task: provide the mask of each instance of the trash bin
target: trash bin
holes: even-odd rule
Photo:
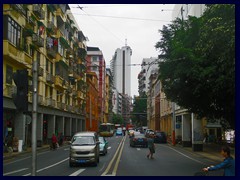
[[[13,152],[18,152],[18,147],[19,141],[17,137],[13,137],[12,144]]]
[[[18,152],[22,152],[23,142],[23,140],[19,140],[18,145]]]

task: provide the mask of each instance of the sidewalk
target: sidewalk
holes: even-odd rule
[[[32,152],[32,148],[30,147],[28,147],[27,150],[23,150],[22,152],[15,152],[3,153],[3,161],[5,162],[12,159],[19,157],[28,155],[30,156]],[[42,145],[42,147],[37,147],[37,153],[45,151],[50,150],[50,145]],[[66,143],[64,143],[61,147],[66,145]]]
[[[221,162],[223,159],[222,155],[220,153],[222,145],[217,144],[213,143],[209,143],[207,144],[203,144],[203,151],[193,151],[192,147],[184,147],[181,145],[177,144],[174,146],[171,144],[167,144],[170,146],[183,149],[189,152],[190,153],[204,157],[208,158],[212,160]],[[230,147],[231,151],[231,155],[234,159],[235,157],[235,147]]]

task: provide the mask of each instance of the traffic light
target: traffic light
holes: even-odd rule
[[[15,73],[13,73],[13,79],[17,87],[17,93],[13,95],[13,101],[17,109],[18,110],[23,112],[27,112],[28,110],[28,71],[25,69],[21,70],[17,70],[17,72]]]

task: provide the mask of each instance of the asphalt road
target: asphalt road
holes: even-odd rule
[[[105,156],[100,156],[100,161],[97,167],[90,165],[85,165],[85,164],[74,167],[69,167],[69,146],[61,147],[55,151],[51,151],[49,150],[44,152],[38,153],[37,158],[36,175],[39,176],[192,176],[197,172],[207,165],[216,164],[213,160],[208,159],[183,150],[174,148],[166,144],[156,144],[156,152],[154,155],[154,159],[148,159],[146,156],[148,152],[148,148],[136,147],[130,147],[128,136],[122,137],[117,137],[115,136],[107,139],[109,143],[108,152]],[[31,176],[31,165],[32,163],[31,154],[29,154],[24,157],[20,157],[10,162],[3,164],[3,176]],[[213,175],[221,175],[222,171],[219,171]]]

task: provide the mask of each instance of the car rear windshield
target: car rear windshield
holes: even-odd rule
[[[135,134],[135,136],[133,137],[138,138],[145,138],[144,134]]]
[[[72,144],[75,145],[94,145],[95,143],[94,137],[92,136],[75,136],[74,138],[73,136]]]

